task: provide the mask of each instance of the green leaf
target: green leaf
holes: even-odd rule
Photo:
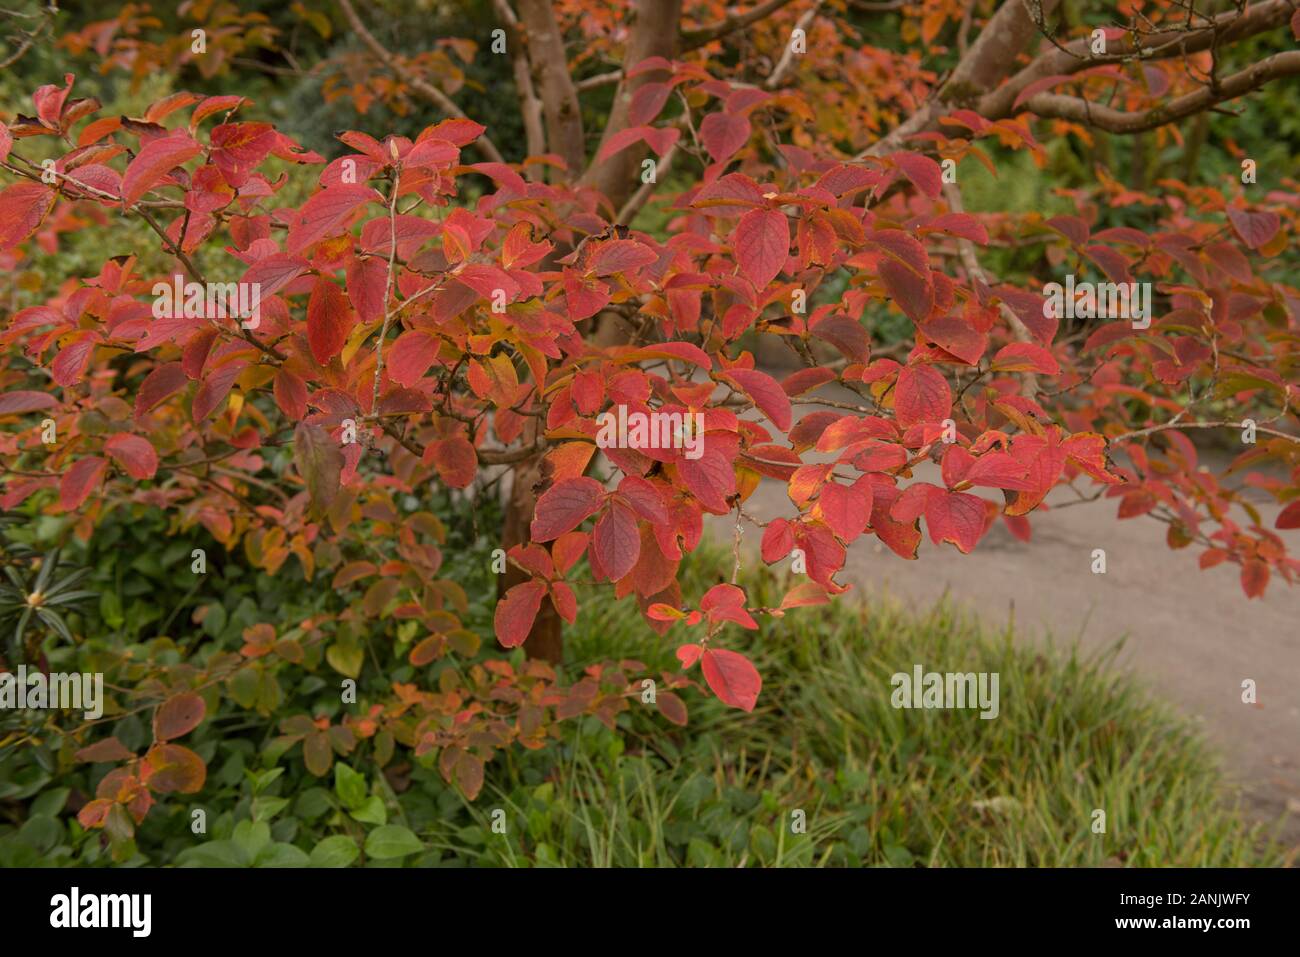
[[[266,796],[254,799],[252,806],[252,815],[255,820],[262,821],[269,821],[289,804],[289,800],[285,798]]]
[[[349,812],[354,819],[361,822],[377,825],[383,825],[387,823],[387,811],[381,798],[377,796],[371,796],[358,807]]]
[[[359,676],[364,660],[364,650],[360,645],[335,642],[326,650],[326,658],[329,664],[337,671],[347,677],[355,678]]]
[[[336,868],[347,867],[355,861],[361,852],[356,843],[351,837],[344,835],[334,835],[324,839],[313,848],[310,857],[310,865],[314,867],[327,868]]]
[[[260,868],[296,868],[309,866],[310,857],[303,851],[294,845],[286,843],[275,843],[267,846],[256,858],[254,866]]]
[[[365,845],[366,854],[370,857],[379,860],[398,858],[423,850],[424,845],[408,828],[398,825],[385,825],[377,828],[368,835]]]
[[[244,854],[249,861],[255,861],[259,854],[271,841],[270,825],[263,821],[241,821],[235,826],[232,836],[232,840]]]
[[[344,763],[340,762],[335,765],[335,792],[346,808],[350,810],[355,810],[366,801],[367,789],[365,777]]]
[[[271,769],[259,772],[253,771],[246,771],[252,782],[252,787],[254,795],[260,794],[268,788],[270,784],[279,778],[286,770],[282,767],[271,768]]]
[[[60,787],[45,792],[37,796],[31,804],[30,813],[32,817],[45,815],[53,817],[58,815],[63,808],[70,793],[70,787]]]
[[[188,867],[214,867],[225,868],[236,867],[241,868],[249,866],[249,861],[233,841],[225,840],[217,840],[184,849],[177,857],[178,865]]]

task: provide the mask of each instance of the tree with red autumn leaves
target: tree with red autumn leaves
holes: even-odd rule
[[[1300,572],[1280,532],[1300,526],[1300,295],[1290,243],[1300,226],[1294,179],[1267,193],[1250,176],[1194,187],[1177,181],[1126,187],[1097,163],[1095,185],[1070,192],[1078,215],[966,211],[955,164],[1009,148],[1046,162],[1042,139],[1140,135],[1176,149],[1189,121],[1300,71],[1300,15],[1289,0],[1228,4],[1128,3],[1101,26],[1065,20],[1057,0],[921,0],[917,2],[493,0],[499,34],[464,39],[514,84],[525,141],[511,160],[489,117],[466,116],[456,102],[452,56],[394,53],[364,5],[342,0],[316,11],[356,37],[367,65],[332,77],[330,96],[431,104],[446,116],[426,128],[342,132],[333,159],[299,147],[239,95],[170,94],[138,117],[105,116],[70,75],[34,88],[33,112],[0,126],[0,254],[15,264],[30,243],[57,247],[61,231],[143,220],[174,267],[172,274],[143,271],[136,255],[119,256],[4,317],[3,507],[77,513],[82,537],[114,500],[160,507],[273,575],[290,560],[355,599],[340,618],[359,623],[385,614],[421,625],[409,662],[420,666],[462,649],[464,591],[441,572],[438,519],[394,504],[431,483],[467,490],[487,468],[509,469],[496,640],[529,653],[522,671],[492,660],[460,687],[402,685],[339,724],[302,715],[281,723],[315,774],[366,738],[437,754],[442,773],[476,795],[492,752],[511,743],[540,747],[550,721],[588,713],[610,720],[639,686],[636,662],[595,667],[571,686],[557,680],[563,624],[581,615],[574,569],[636,605],[648,626],[676,642],[683,671],[661,676],[660,710],[682,724],[691,668],[724,703],[752,710],[762,682],[743,650],[760,623],[834,598],[848,546],[872,535],[901,560],[916,559],[922,535],[970,553],[995,521],[1029,541],[1033,513],[1055,487],[1118,499],[1118,514],[1163,520],[1171,548],[1196,547],[1201,568],[1232,562],[1249,598]],[[177,739],[202,721],[205,700],[265,661],[295,666],[339,624],[321,617],[285,641],[271,623],[248,630],[242,652],[197,658],[159,678],[155,744],[143,757],[104,742],[86,748],[96,759],[125,761],[82,822],[102,825],[116,804],[140,821],[157,791],[198,789],[205,769]],[[777,608],[755,608],[733,574],[702,595],[682,594],[677,568],[701,540],[706,514],[761,527],[761,559],[772,565],[799,550],[807,569]],[[1050,306],[1044,287],[1066,276],[1153,289],[1150,322],[1083,321]],[[110,68],[183,67],[190,45],[143,41],[133,7],[73,38]],[[615,410],[701,418],[701,455],[650,445],[597,448],[601,414]],[[256,322],[203,307],[157,310],[157,285],[245,283],[260,290]],[[1247,439],[1224,476],[1205,469],[1188,435],[1216,430]],[[1041,248],[1040,271],[994,277],[981,257],[1011,243]],[[229,58],[246,52],[260,25],[227,12],[208,42]],[[755,517],[744,504],[764,478],[787,485],[789,514]],[[888,313],[909,323],[903,348],[882,348],[867,317]],[[897,20],[905,51],[874,47],[862,20]],[[1096,227],[1103,206],[1142,206],[1146,227]],[[758,367],[759,343],[800,362],[782,377]],[[1242,492],[1249,488],[1285,506],[1269,528]],[[942,37],[957,54],[941,76],[926,59]],[[287,183],[307,183],[306,201],[286,207],[277,198]],[[638,229],[639,213],[666,210],[664,230]],[[598,129],[584,100],[613,93]],[[940,482],[909,481],[924,462],[938,463]],[[54,149],[43,164],[28,146]]]

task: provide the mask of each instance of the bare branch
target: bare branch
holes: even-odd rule
[[[511,35],[510,48],[516,86],[520,102],[520,109],[525,131],[527,156],[536,156],[545,152],[545,134],[542,121],[542,104],[534,89],[523,36],[518,27],[518,20],[507,0],[493,0],[494,9]],[[529,167],[530,178],[536,175],[535,167]]]
[[[1141,111],[1127,112],[1090,102],[1083,98],[1049,93],[1036,94],[1023,105],[1038,117],[1069,120],[1117,134],[1132,134],[1154,129],[1246,94],[1277,78],[1300,73],[1300,51],[1291,51],[1273,55],[1237,73],[1162,104]]]
[[[786,43],[783,53],[772,73],[765,82],[764,87],[770,90],[778,87],[794,61],[794,45],[792,40]],[[814,0],[812,7],[802,14],[796,24],[795,29],[806,31],[825,0]]]
[[[979,263],[973,245],[969,240],[959,237],[956,241],[960,258],[969,278],[980,282],[990,287],[992,283]],[[1032,336],[1020,318],[1004,303],[999,303],[999,309],[1002,317],[1008,324],[1016,340],[1020,342],[1032,342]],[[955,184],[947,183],[943,187],[945,197],[949,205],[951,212],[960,214],[965,211],[959,188]],[[1022,394],[1032,399],[1037,395],[1038,389],[1037,379],[1033,372],[1025,372],[1022,379]]]
[[[644,183],[623,206],[617,214],[615,221],[620,224],[629,225],[631,221],[645,204],[653,193],[657,184],[669,171],[678,151],[678,144],[674,143],[657,163],[654,179]]]
[[[405,67],[394,54],[382,45],[366,27],[358,15],[350,0],[339,0],[340,7],[353,30],[371,52],[422,96],[450,115],[459,118],[467,118],[465,113],[444,93]],[[474,142],[492,162],[504,162],[504,158],[489,137],[485,133]]]
[[[993,89],[1011,70],[1018,55],[1028,47],[1038,30],[1024,0],[1006,0],[980,32],[975,41],[961,58],[939,93],[944,102],[967,102]],[[1058,0],[1031,0],[1040,17],[1049,16],[1058,4]]]
[[[909,137],[933,128],[941,116],[948,112],[948,102],[962,103],[987,93],[1010,72],[1016,57],[1029,45],[1038,30],[1021,0],[1005,0],[961,58],[948,79],[933,97],[890,133],[858,154],[855,159],[884,155],[901,148]],[[1059,0],[1041,0],[1041,8],[1047,16],[1054,10]]]
[[[1129,432],[1106,440],[1110,446],[1172,429],[1207,429],[1224,428],[1243,429],[1247,427],[1247,422],[1223,421],[1198,421],[1186,422],[1173,421]],[[1256,425],[1254,431],[1300,444],[1300,437],[1283,431]]]
[[[623,77],[623,70],[614,70],[599,74],[577,81],[575,87],[580,92],[620,82]]]
[[[681,52],[688,52],[715,40],[744,28],[769,16],[790,3],[793,0],[767,0],[748,12],[738,15],[729,15],[721,21],[712,25],[697,29],[683,32],[681,38]]]
[[[1069,75],[1094,66],[1138,58],[1145,60],[1161,59],[1198,52],[1244,39],[1286,23],[1295,8],[1294,0],[1267,0],[1241,11],[1236,9],[1215,16],[1208,25],[1201,27],[1188,26],[1141,35],[1140,46],[1135,45],[1132,36],[1110,42],[1106,55],[1092,55],[1088,37],[1078,39],[1049,50],[1019,71],[1004,85],[980,98],[977,110],[984,118],[997,119],[1010,115],[1017,97],[1029,85],[1048,76]]]

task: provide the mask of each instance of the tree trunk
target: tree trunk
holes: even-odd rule
[[[678,56],[680,45],[681,0],[637,0],[632,31],[622,65],[625,72],[647,57],[660,56],[670,60]],[[647,153],[644,145],[638,144],[623,150],[601,163],[593,163],[584,176],[584,184],[593,186],[609,198],[616,213],[640,185],[641,162]],[[625,77],[619,84],[601,141],[601,146],[611,137],[628,126],[628,111],[632,96],[639,87],[649,82],[662,82],[667,76],[661,71],[653,71],[629,80]]]

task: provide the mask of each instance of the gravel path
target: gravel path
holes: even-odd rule
[[[926,607],[945,595],[997,627],[1013,615],[1019,640],[1070,643],[1077,639],[1085,650],[1109,647],[1125,639],[1119,662],[1201,724],[1220,752],[1230,777],[1241,786],[1247,808],[1264,821],[1284,820],[1288,841],[1300,846],[1300,585],[1289,588],[1275,576],[1264,599],[1247,600],[1239,586],[1235,564],[1199,572],[1196,549],[1173,552],[1165,544],[1165,526],[1150,519],[1116,520],[1116,501],[1104,500],[1030,515],[1034,537],[1028,545],[1012,537],[999,520],[970,555],[961,555],[951,544],[937,547],[924,540],[919,561],[904,561],[867,535],[853,545],[840,579],[869,602],[873,591],[886,591],[901,600]],[[782,484],[765,480],[745,508],[761,519],[794,513]],[[710,519],[709,535],[730,543],[735,525],[730,518]],[[1242,703],[1242,681],[1249,678],[1257,682],[1258,704]],[[1107,573],[1090,572],[1095,548],[1106,549]],[[743,545],[757,553],[759,533],[747,524]],[[1067,501],[1074,496],[1058,489],[1048,503]],[[1261,506],[1270,528],[1278,509]],[[939,482],[936,475],[918,472],[917,479]]]

